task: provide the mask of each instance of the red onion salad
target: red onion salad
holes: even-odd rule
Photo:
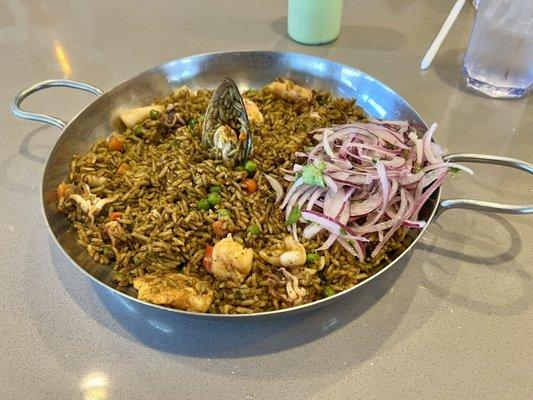
[[[302,233],[304,238],[309,239],[326,230],[329,236],[318,250],[327,250],[335,241],[362,262],[365,258],[366,243],[373,233],[380,239],[370,255],[373,259],[386,243],[401,226],[412,228],[422,228],[426,222],[418,219],[419,211],[434,191],[440,186],[451,171],[455,172],[462,170],[472,174],[472,170],[456,163],[445,162],[442,157],[446,151],[431,141],[438,125],[434,123],[420,139],[406,121],[382,121],[372,120],[368,123],[356,122],[312,131],[318,144],[307,152],[295,154],[305,159],[303,163],[294,165],[292,171],[286,171],[285,179],[292,182],[280,206],[285,211],[288,228],[296,238],[296,222],[307,223]]]

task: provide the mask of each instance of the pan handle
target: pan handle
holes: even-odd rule
[[[450,199],[443,200],[439,203],[436,214],[439,215],[443,212],[449,209],[455,208],[472,209],[481,211],[510,214],[529,214],[533,213],[533,204],[525,204],[517,205],[467,199]],[[504,157],[478,154],[450,154],[444,157],[445,161],[481,163],[495,165],[501,165],[521,170],[533,175],[533,165],[524,161],[516,159]]]
[[[11,111],[19,118],[47,123],[55,126],[63,130],[67,124],[66,122],[58,118],[42,114],[25,111],[21,109],[21,105],[24,99],[36,92],[52,87],[65,87],[77,89],[89,92],[99,96],[103,94],[102,90],[94,86],[84,83],[75,81],[59,79],[54,79],[52,80],[48,80],[37,83],[19,92],[13,99],[11,105]]]

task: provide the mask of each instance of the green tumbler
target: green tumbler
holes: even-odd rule
[[[336,39],[340,32],[342,10],[343,0],[289,0],[288,7],[288,35],[295,41],[303,44],[312,45],[317,45],[327,43]]]

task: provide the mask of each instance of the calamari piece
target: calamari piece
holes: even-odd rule
[[[245,248],[239,243],[233,240],[231,234],[228,234],[228,236],[216,243],[213,249],[211,271],[214,276],[220,280],[230,280],[235,282],[242,283],[251,270],[253,255],[253,250],[251,249]]]
[[[243,98],[244,105],[249,119],[250,123],[254,125],[260,125],[264,122],[264,118],[262,114],[256,104],[252,101],[248,99]]]
[[[159,111],[160,113],[165,110],[165,106],[161,105],[150,105],[150,106],[134,108],[122,113],[120,117],[123,122],[128,128],[132,128],[136,125],[150,117],[150,111],[153,110]]]
[[[305,288],[299,286],[299,282],[297,277],[290,273],[284,268],[279,268],[287,280],[286,285],[286,289],[288,297],[292,302],[294,306],[295,305],[301,304],[305,297],[307,293]]]
[[[188,311],[204,313],[209,309],[213,300],[213,292],[206,287],[202,287],[204,283],[195,278],[179,273],[157,273],[145,275],[134,279],[133,284],[134,288],[138,290],[138,298],[155,304],[168,306],[178,309]]]
[[[264,250],[259,251],[259,256],[268,263],[275,266],[290,267],[294,267],[304,265],[306,262],[306,251],[303,245],[297,241],[291,236],[287,235],[284,239],[282,248],[268,251]]]
[[[79,209],[89,218],[91,226],[94,222],[95,216],[99,214],[104,207],[104,206],[117,200],[118,195],[103,199],[98,197],[94,194],[90,192],[90,188],[86,183],[85,185],[84,195],[82,196],[78,194],[72,194],[68,197],[75,201],[79,207]]]
[[[310,89],[297,85],[293,82],[287,79],[280,79],[269,84],[264,88],[265,92],[273,94],[275,98],[283,100],[290,102],[295,103],[302,99],[303,99],[310,103],[313,99],[313,93]]]

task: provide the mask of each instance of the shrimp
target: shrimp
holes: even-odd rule
[[[288,235],[284,238],[283,244],[283,248],[269,251],[263,250],[259,251],[259,256],[268,263],[275,266],[292,267],[304,265],[306,261],[306,251],[303,245],[297,241],[292,236]]]
[[[239,243],[233,240],[231,234],[228,234],[228,236],[216,243],[213,249],[211,267],[211,272],[218,280],[230,280],[235,282],[242,283],[251,270],[253,255],[253,250],[251,249],[245,248]]]

